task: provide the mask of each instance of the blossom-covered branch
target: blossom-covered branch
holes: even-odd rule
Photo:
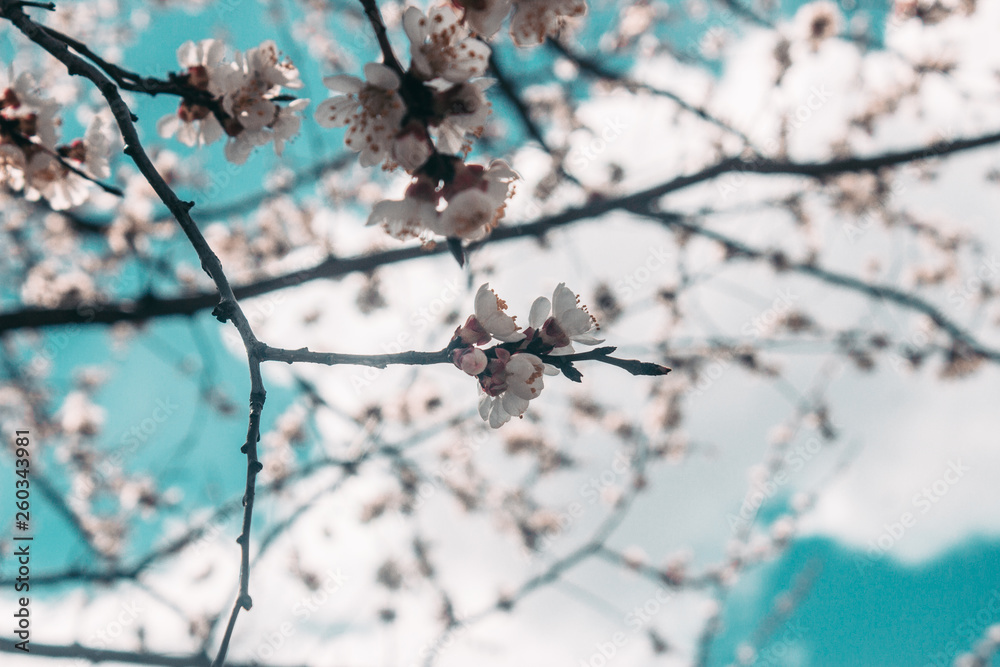
[[[598,361],[619,367],[634,375],[666,375],[670,370],[658,364],[612,357],[615,347],[604,347],[576,354],[572,343],[594,345],[604,341],[593,336],[599,325],[584,307],[579,306],[579,298],[563,284],[556,286],[552,300],[541,296],[533,303],[529,317],[529,328],[521,331],[514,318],[506,314],[507,305],[485,284],[478,289],[475,300],[475,312],[457,330],[447,348],[433,352],[405,352],[377,355],[365,355],[313,352],[306,349],[288,350],[261,345],[258,352],[261,359],[290,363],[303,362],[331,365],[353,364],[383,368],[390,364],[421,365],[451,363],[479,381],[480,415],[496,429],[514,416],[522,416],[531,400],[538,397],[543,387],[543,375],[563,375],[579,383],[583,375],[573,366],[576,361]],[[491,347],[483,347],[494,341],[498,343]]]
[[[493,60],[491,50],[484,40],[494,36],[514,5],[510,33],[516,44],[529,47],[558,32],[566,18],[585,15],[587,5],[581,0],[500,0],[433,7],[426,14],[412,5],[403,12],[403,25],[410,44],[410,66],[405,69],[395,55],[375,0],[361,0],[382,52],[383,63],[368,63],[364,68],[365,80],[345,74],[324,78],[325,85],[339,95],[320,104],[315,113],[316,122],[325,127],[347,126],[346,146],[359,153],[362,166],[383,165],[388,171],[402,166],[413,178],[402,199],[377,202],[368,220],[368,225],[380,225],[391,235],[400,239],[445,237],[462,264],[461,241],[482,241],[503,217],[518,176],[505,162],[496,159],[487,166],[464,162],[474,139],[482,134],[491,109],[484,92],[493,82],[482,77]],[[546,143],[521,106],[520,110],[530,132],[545,147]],[[502,90],[519,104],[508,82],[501,77]]]

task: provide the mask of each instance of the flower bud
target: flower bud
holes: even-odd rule
[[[477,376],[485,370],[488,364],[488,360],[485,354],[481,349],[473,347],[467,347],[454,350],[452,354],[453,363],[464,372],[472,376]]]
[[[491,334],[484,328],[475,315],[470,315],[465,324],[457,328],[455,333],[455,337],[459,338],[467,345],[485,344],[492,340]]]

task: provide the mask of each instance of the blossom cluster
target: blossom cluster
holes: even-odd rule
[[[483,133],[491,108],[485,92],[493,82],[483,77],[490,61],[490,48],[482,39],[494,36],[514,6],[511,33],[518,45],[536,44],[560,28],[565,17],[582,15],[587,10],[583,0],[468,0],[432,8],[426,13],[415,7],[407,7],[401,20],[410,44],[410,66],[404,71],[394,63],[368,63],[364,68],[364,80],[344,74],[324,78],[325,85],[337,94],[319,105],[314,115],[321,127],[346,127],[345,144],[358,154],[362,166],[382,165],[388,171],[402,166],[413,178],[402,200],[385,200],[375,205],[367,224],[380,225],[391,235],[401,239],[439,236],[472,241],[484,238],[501,220],[518,175],[502,160],[486,166],[463,162],[475,139]]]
[[[0,85],[0,185],[14,191],[23,191],[25,198],[34,202],[44,197],[53,209],[62,210],[82,204],[87,199],[92,183],[87,179],[104,179],[110,174],[108,159],[110,144],[103,119],[96,115],[83,137],[66,144],[58,144],[60,121],[58,114],[60,105],[42,96],[30,74],[23,73],[5,84]]]
[[[225,60],[223,43],[210,38],[196,43],[188,40],[177,51],[178,62],[186,71],[178,78],[191,92],[183,96],[176,113],[162,117],[156,126],[160,136],[166,138],[176,135],[178,140],[189,146],[209,145],[226,135],[225,156],[231,162],[243,165],[254,148],[273,141],[276,154],[281,155],[285,142],[298,134],[302,118],[296,114],[309,104],[309,99],[293,99],[284,107],[278,102],[285,101],[281,88],[296,89],[303,87],[297,68],[287,59],[281,59],[275,43],[267,40],[243,53],[237,51],[232,61]]]
[[[441,185],[426,174],[417,174],[401,200],[384,200],[376,203],[370,215],[368,225],[381,224],[390,235],[400,239],[426,236],[428,232],[451,238],[478,240],[486,236],[498,223],[504,214],[507,200],[513,191],[513,181],[519,177],[503,160],[493,160],[487,168],[476,164],[466,164],[457,158],[448,158],[454,175],[451,180]]]
[[[561,283],[555,288],[551,301],[543,296],[534,301],[529,312],[529,328],[521,331],[514,317],[507,314],[507,304],[485,283],[476,294],[473,314],[456,331],[449,347],[454,365],[479,381],[479,415],[494,428],[498,428],[515,416],[521,418],[532,400],[539,396],[543,388],[543,375],[557,375],[559,370],[555,365],[545,362],[546,358],[574,353],[573,342],[594,345],[603,341],[592,335],[599,327],[586,308],[579,305],[579,297]],[[489,348],[482,348],[494,340],[500,343]]]

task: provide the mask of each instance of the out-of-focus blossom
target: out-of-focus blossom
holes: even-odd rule
[[[52,258],[38,263],[29,270],[21,289],[21,295],[25,304],[48,308],[69,307],[95,301],[98,295],[92,276],[85,271],[78,268],[66,268],[59,266]]]
[[[842,20],[840,12],[836,4],[827,0],[820,0],[803,5],[796,13],[794,19],[794,24],[797,36],[804,41],[808,42],[813,48],[817,48],[819,44],[825,40],[836,36],[842,28]]]
[[[487,39],[495,35],[499,30],[503,21],[510,12],[512,4],[511,0],[456,0],[455,4],[464,9],[464,18],[469,27],[480,36]]]
[[[85,178],[69,169],[68,164],[97,179],[106,178],[110,175],[109,165],[110,141],[104,121],[100,116],[95,116],[82,140],[78,139],[67,146],[57,147],[55,154],[40,151],[33,154],[26,167],[25,198],[34,201],[44,197],[55,210],[62,210],[82,204],[87,200],[92,184]]]
[[[520,46],[529,46],[541,44],[547,36],[556,36],[567,18],[575,18],[584,16],[588,10],[585,0],[515,0],[515,10],[511,19],[510,34],[516,44]]]
[[[44,197],[54,209],[61,210],[83,203],[87,198],[90,185],[86,178],[74,172],[70,167],[77,169],[94,178],[108,177],[109,140],[100,117],[96,117],[84,137],[64,146],[57,145],[59,120],[57,116],[59,105],[42,97],[36,90],[32,77],[25,72],[2,85],[0,94],[0,183],[15,191],[23,190],[27,199],[34,201]]]
[[[84,391],[73,391],[67,395],[57,414],[63,431],[68,434],[81,435],[94,435],[99,432],[105,420],[106,413],[103,408],[91,402],[89,397]]]
[[[42,96],[38,90],[33,78],[29,73],[24,72],[12,80],[7,80],[6,74],[0,74],[0,117],[5,122],[0,132],[0,142],[7,144],[16,143],[15,138],[25,137],[46,148],[54,148],[58,139],[58,131],[59,121],[57,117],[60,108],[59,104]]]
[[[27,166],[24,152],[15,145],[8,143],[0,143],[0,182],[15,191],[23,190],[24,184],[25,172]]]

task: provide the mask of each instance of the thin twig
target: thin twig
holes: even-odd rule
[[[384,368],[388,365],[427,365],[451,363],[450,350],[444,349],[433,352],[411,351],[391,354],[369,355],[314,352],[304,348],[292,350],[271,347],[264,344],[260,352],[262,359],[268,361],[280,361],[288,363],[302,362],[326,365],[357,365]]]
[[[574,52],[567,46],[558,40],[550,38],[545,43],[551,48],[574,64],[585,73],[604,80],[616,82],[631,91],[642,90],[670,99],[683,109],[724,130],[738,137],[748,146],[752,147],[753,143],[742,131],[717,117],[702,107],[688,102],[675,93],[664,89],[634,80],[624,75],[616,73],[608,69],[595,60]]]
[[[368,355],[325,352],[314,352],[304,348],[292,350],[277,348],[261,344],[259,348],[259,356],[264,361],[281,361],[289,364],[299,362],[327,365],[359,365],[380,368],[384,368],[389,365],[431,365],[452,363],[451,348],[430,352],[410,351],[388,354]],[[571,371],[580,374],[571,367],[574,361],[596,361],[619,367],[634,375],[658,376],[667,374],[671,370],[659,364],[628,359],[622,359],[609,356],[618,348],[611,346],[606,346],[580,353],[565,355],[537,354],[542,361],[556,366],[569,376]]]
[[[0,124],[5,132],[12,136],[17,146],[23,148],[29,147],[42,152],[56,160],[63,168],[96,185],[106,192],[122,198],[124,194],[120,188],[103,182],[74,165],[56,150],[50,148],[26,135],[19,130],[16,122],[0,118]]]
[[[1000,349],[990,347],[980,342],[971,334],[949,318],[938,308],[921,297],[892,286],[869,283],[849,275],[838,273],[818,266],[810,262],[789,262],[781,265],[782,270],[808,275],[832,285],[847,288],[866,295],[888,301],[925,315],[956,342],[967,348],[969,353],[980,356],[993,362],[1000,362]],[[658,220],[668,227],[677,227],[693,234],[719,242],[736,258],[759,259],[773,259],[774,252],[750,246],[732,237],[690,222],[675,214],[648,210],[638,212],[643,215]]]

